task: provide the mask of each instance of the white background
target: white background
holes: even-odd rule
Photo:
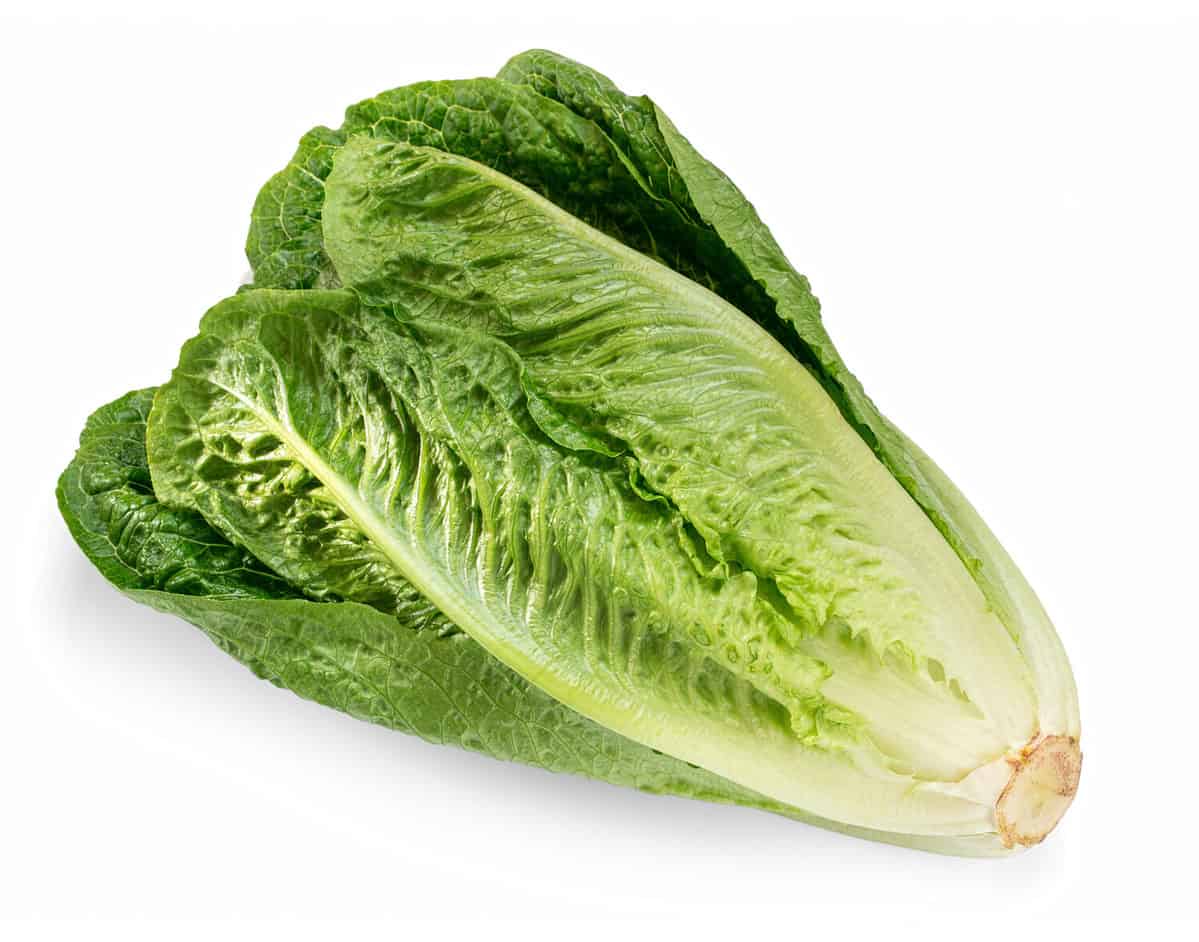
[[[934,934],[1062,934],[1061,921],[1191,919],[1194,897],[1199,545],[1195,490],[1199,292],[1199,22],[1180,4],[905,4],[903,15],[855,3],[826,6],[625,2],[290,3],[270,7],[209,1],[172,13],[165,4],[46,4],[0,15],[3,308],[4,635],[0,690],[0,916],[56,921],[12,933],[83,937],[66,919],[112,920],[123,932],[178,939],[191,919],[193,936],[232,938],[254,920],[286,920],[294,933],[333,934],[321,921],[410,919],[544,920],[569,939],[607,931],[602,919],[630,917],[657,935],[696,921],[788,938],[872,926]],[[130,388],[161,382],[205,307],[232,291],[247,269],[241,247],[254,193],[314,123],[337,124],[345,104],[409,81],[491,74],[514,52],[548,46],[602,69],[629,91],[651,93],[696,145],[740,183],[822,299],[831,332],[875,399],[964,487],[1038,588],[1070,652],[1080,687],[1086,762],[1076,805],[1047,844],[1010,861],[959,861],[859,842],[752,812],[648,796],[439,748],[349,719],[258,681],[185,624],[137,607],[111,590],[74,548],[53,506],[52,488],[88,411]]]

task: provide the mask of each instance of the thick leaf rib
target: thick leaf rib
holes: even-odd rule
[[[75,458],[61,476],[57,493],[61,512],[80,547],[108,580],[132,599],[195,624],[221,648],[272,683],[362,719],[426,739],[556,771],[580,774],[649,792],[741,804],[794,815],[792,811],[714,775],[625,739],[563,706],[502,665],[442,617],[410,623],[358,603],[311,601],[207,524],[196,511],[166,507],[153,496],[144,446],[146,419],[156,389],[136,390],[97,410],[86,423]]]

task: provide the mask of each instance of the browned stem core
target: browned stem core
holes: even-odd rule
[[[1041,842],[1056,825],[1072,802],[1077,790],[1080,774],[1082,756],[1077,738],[1059,735],[1034,738],[1016,757],[1009,759],[1013,767],[1011,777],[996,802],[996,817],[1000,837],[1005,847],[1030,846]]]

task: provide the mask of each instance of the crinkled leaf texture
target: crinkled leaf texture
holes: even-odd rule
[[[440,615],[401,618],[355,602],[309,600],[190,510],[167,508],[154,498],[145,451],[145,425],[155,389],[136,390],[97,410],[87,421],[77,454],[60,478],[57,495],[61,512],[79,546],[110,583],[132,599],[194,624],[222,649],[269,682],[358,718],[426,739],[559,772],[574,773],[649,792],[759,808],[862,837],[888,841],[888,835],[861,831],[797,812],[699,768],[622,737],[572,711],[502,665]],[[965,839],[949,850],[965,854],[988,853],[986,841]],[[918,838],[902,842],[924,848]],[[941,841],[927,849],[947,850]]]
[[[327,253],[321,228],[326,181],[338,151],[348,140],[363,136],[435,148],[478,161],[526,185],[572,215],[715,292],[761,326],[818,378],[844,417],[926,515],[967,568],[1026,659],[1036,692],[1039,728],[1079,737],[1079,715],[1073,676],[1063,648],[1041,604],[1013,561],[959,490],[919,447],[881,414],[844,363],[822,324],[819,305],[806,279],[794,269],[750,203],[726,175],[702,157],[655,103],[645,96],[628,96],[603,74],[553,52],[532,49],[509,60],[496,78],[424,83],[391,90],[348,109],[341,129],[316,128],[304,137],[290,164],[263,187],[254,209],[247,250],[258,286],[292,288],[341,285],[341,280]]]

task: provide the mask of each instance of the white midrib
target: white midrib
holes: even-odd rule
[[[397,567],[402,575],[428,597],[434,600],[445,615],[460,625],[465,621],[477,623],[477,616],[465,606],[455,600],[461,593],[414,552],[408,544],[395,538],[393,529],[375,513],[346,478],[334,471],[296,430],[292,424],[283,422],[234,388],[208,377],[207,381],[235,399],[292,453],[295,459],[312,473],[332,495],[337,505],[363,534]],[[282,407],[280,412],[286,412],[286,398],[276,390],[276,400]],[[524,668],[532,670],[536,666],[530,659]],[[523,674],[526,669],[516,668]]]
[[[553,697],[587,717],[648,746],[703,767],[730,780],[806,812],[849,825],[900,834],[957,836],[990,832],[992,825],[990,808],[973,797],[917,788],[911,779],[897,775],[884,780],[864,777],[862,783],[872,794],[872,800],[854,801],[843,777],[850,763],[792,743],[782,743],[736,733],[706,718],[682,714],[668,703],[658,702],[659,710],[646,710],[647,703],[594,695],[594,685],[571,683],[516,644],[505,644],[463,592],[403,541],[343,476],[334,471],[288,421],[282,421],[239,391],[208,376],[204,380],[234,398],[292,453],[293,457],[322,483],[344,514],[379,549],[408,581],[498,660]],[[275,397],[286,413],[286,398]],[[489,608],[491,619],[501,622]]]
[[[520,182],[484,164],[463,156],[428,147],[405,145],[416,151],[426,152],[443,161],[463,164],[501,189],[509,190],[531,203],[535,209],[549,218],[554,226],[610,255],[622,269],[634,274],[663,295],[675,299],[681,309],[706,320],[724,336],[739,336],[767,372],[781,384],[790,385],[795,382],[794,359],[776,339],[757,323],[713,291],[584,222]]]

